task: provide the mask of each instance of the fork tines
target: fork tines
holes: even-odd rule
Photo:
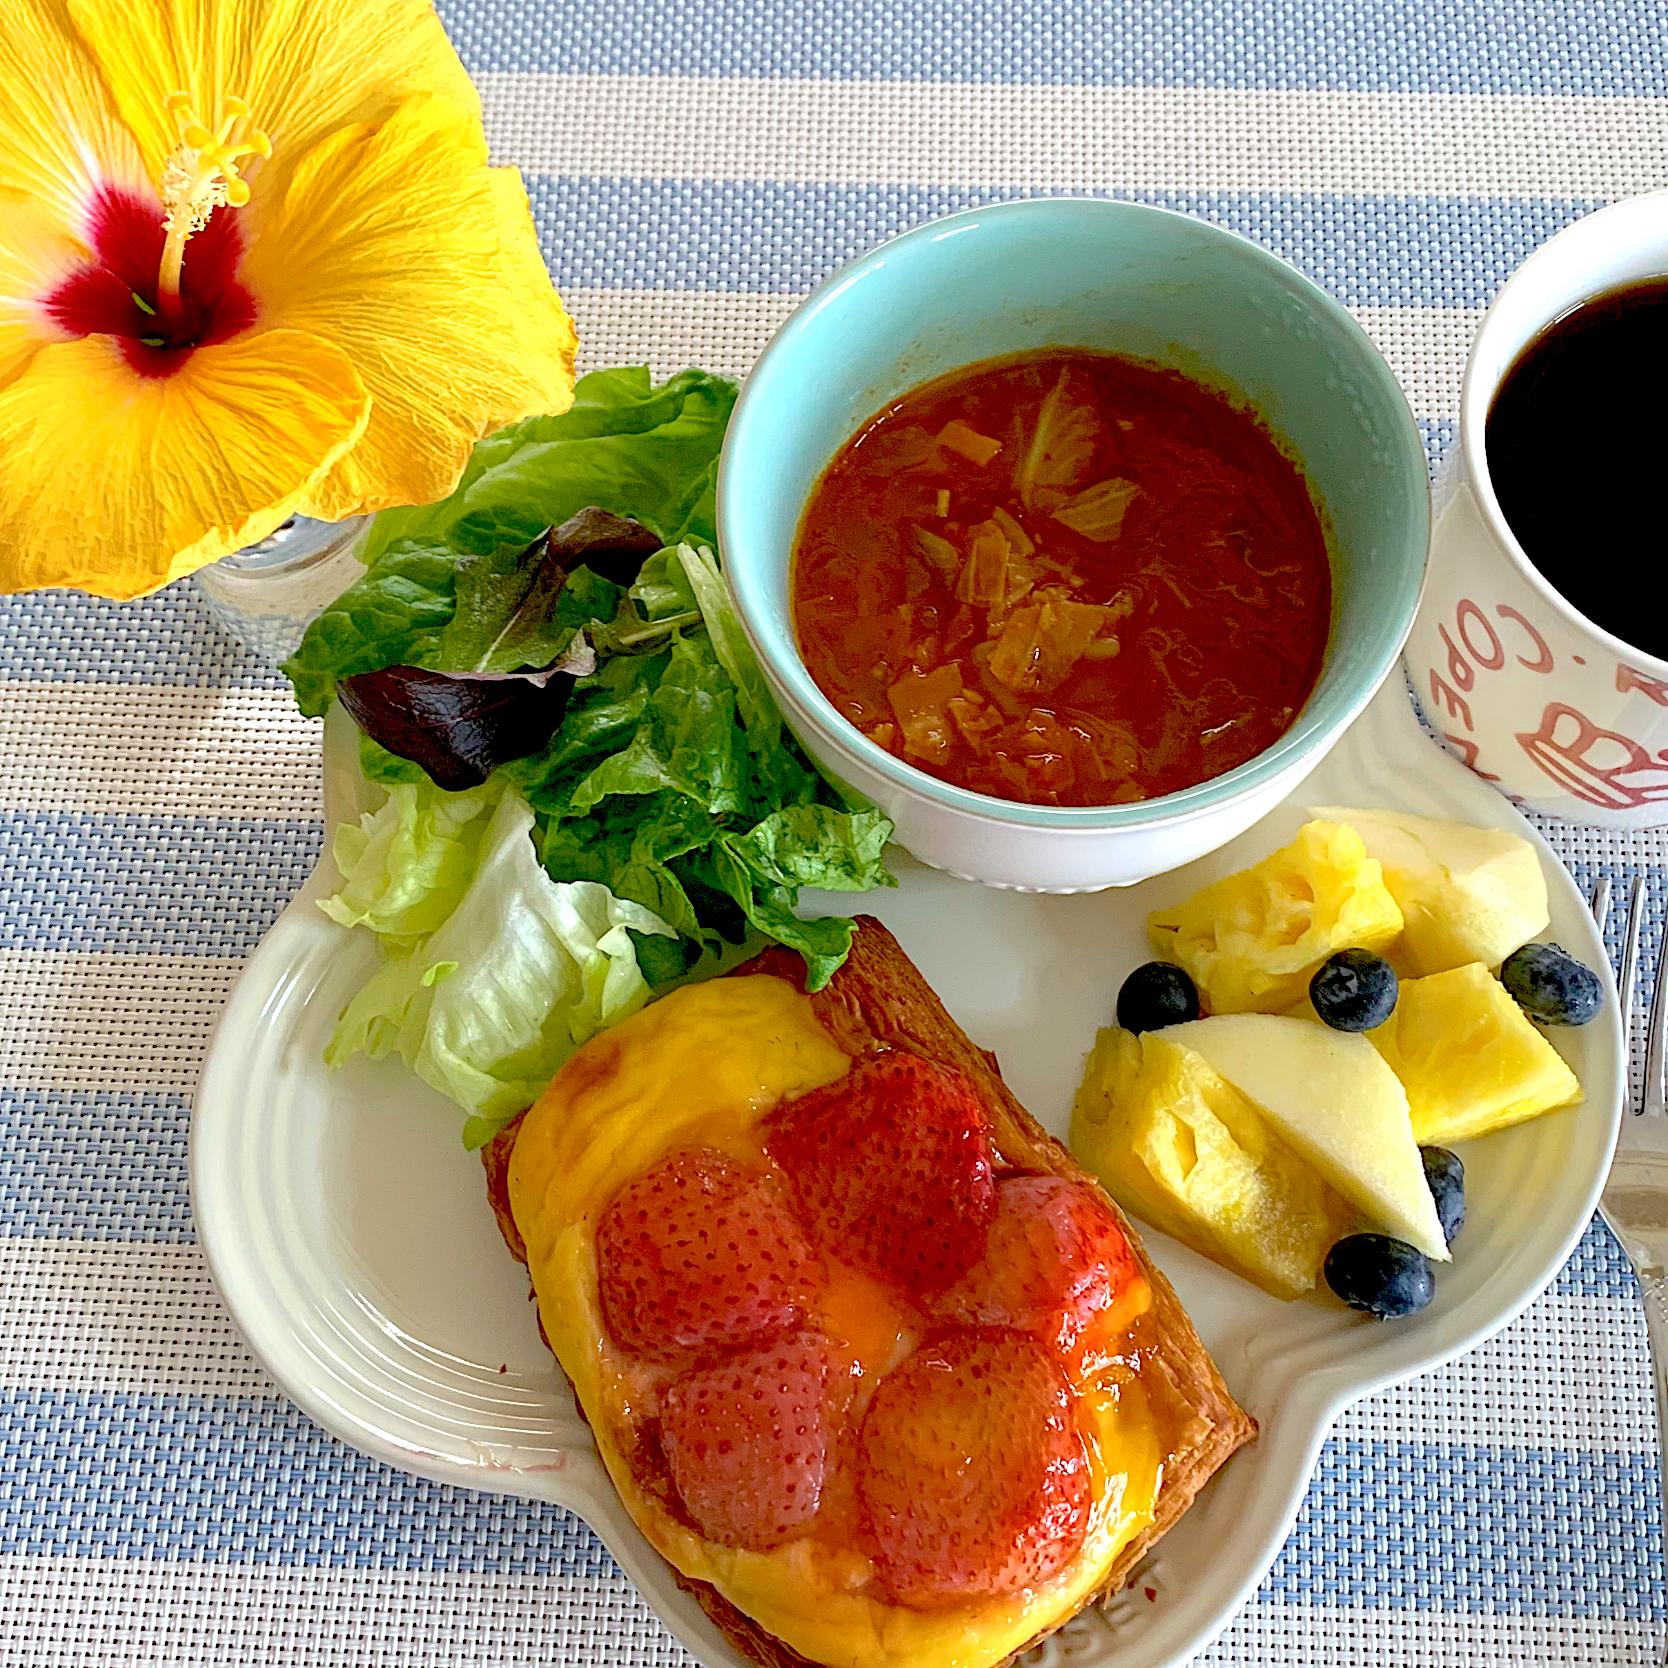
[[[1662,1115],[1665,1111],[1664,1065],[1668,1050],[1668,977],[1664,977],[1664,954],[1659,951],[1647,1025],[1643,1094],[1637,1112],[1647,1115]],[[1631,1020],[1638,984],[1645,901],[1645,877],[1642,873],[1635,875],[1630,887],[1621,976],[1619,987],[1624,1042],[1631,1048]],[[1590,907],[1602,938],[1606,926],[1612,894],[1612,876],[1605,874],[1600,876],[1593,890]]]

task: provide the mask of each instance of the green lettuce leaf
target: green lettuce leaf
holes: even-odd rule
[[[882,856],[893,826],[880,812],[821,775],[784,724],[733,609],[721,571],[710,552],[686,545],[649,557],[629,596],[644,616],[670,618],[697,604],[706,630],[680,633],[662,655],[616,657],[579,685],[561,730],[543,752],[503,767],[539,813],[539,855],[552,876],[595,880],[655,913],[691,942],[683,957],[741,942],[751,928],[804,952],[815,989],[830,977],[850,947],[850,922],[800,922],[794,915],[801,888],[856,892],[894,883]],[[651,958],[657,971],[674,960],[668,949]]]
[[[567,646],[575,632],[595,619],[608,620],[617,609],[621,589],[584,566],[567,571],[559,560],[546,556],[519,563],[519,553],[478,558],[459,565],[456,587],[456,613],[418,663],[431,671],[501,673],[548,666]]]
[[[455,612],[456,565],[451,552],[442,546],[403,546],[390,552],[310,623],[293,656],[281,668],[290,677],[299,707],[305,716],[321,716],[333,698],[338,680],[355,674],[422,660]]]
[[[556,653],[578,619],[535,620],[538,607],[557,607],[562,591],[529,572],[521,556],[541,532],[591,505],[634,518],[672,545],[686,538],[715,541],[713,494],[720,445],[737,390],[729,380],[691,369],[654,388],[644,366],[595,372],[579,381],[573,406],[562,415],[530,418],[478,442],[455,492],[438,504],[384,511],[376,518],[363,551],[366,574],[315,620],[285,668],[304,714],[322,715],[340,678],[393,665],[421,665],[438,671],[503,670],[492,657],[501,637],[522,654]]]
[[[892,832],[892,822],[874,808],[850,813],[821,804],[789,805],[757,822],[746,834],[727,832],[719,837],[724,849],[764,884],[795,889],[808,887],[831,891],[860,892],[896,882],[883,868],[883,852]]]
[[[735,900],[749,925],[801,954],[806,964],[806,988],[811,992],[823,988],[847,957],[855,924],[850,918],[830,917],[802,920],[795,915],[797,889],[763,880],[756,869],[721,841],[697,855],[692,880],[705,884]]]
[[[362,826],[365,843],[348,885],[360,884],[353,903],[325,899],[326,912],[339,919],[358,912],[366,926],[378,919],[410,920],[395,904],[414,889],[425,908],[452,905],[433,931],[408,946],[403,936],[392,940],[397,951],[346,1005],[325,1055],[333,1067],[359,1052],[379,1058],[395,1052],[420,1076],[470,1114],[464,1128],[465,1145],[476,1148],[533,1101],[561,1065],[589,1037],[643,1007],[650,994],[632,936],[675,937],[675,929],[639,905],[588,879],[556,883],[544,872],[532,842],[533,810],[512,788],[504,787],[480,837],[474,861],[466,875],[449,866],[445,886],[409,881],[386,864],[386,899],[376,898],[368,858],[373,851],[394,851],[378,826]],[[416,790],[418,819],[446,820],[471,829],[481,819],[479,811],[454,803],[479,796]],[[397,788],[388,805],[365,821],[403,827],[413,819]]]
[[[856,812],[816,804],[784,807],[743,832],[720,833],[710,852],[710,875],[715,884],[737,902],[753,928],[800,952],[806,960],[808,989],[820,989],[846,959],[854,923],[838,916],[801,921],[794,913],[802,887],[855,893],[897,883],[884,867],[883,854],[893,824],[874,808]]]
[[[452,912],[475,871],[481,841],[505,784],[493,781],[466,793],[445,793],[425,781],[422,785],[396,784],[379,811],[363,813],[358,822],[338,825],[333,842],[333,858],[344,880],[339,891],[318,903],[325,915],[347,927],[366,926],[391,946],[403,948],[439,928]]]
[[[608,800],[587,816],[546,820],[539,838],[541,860],[551,875],[600,880],[619,896],[635,901],[652,911],[700,947],[717,947],[713,940],[718,929],[703,918],[673,866],[674,861],[709,844],[728,820],[708,812],[696,801],[672,790],[642,798]]]
[[[781,732],[781,717],[753,650],[743,631],[712,549],[681,544],[676,554],[697,600],[718,659],[736,686],[738,710],[748,733],[749,744],[756,752],[766,752],[775,747]]]
[[[444,536],[452,550],[477,552],[504,547],[522,548],[540,532],[593,505],[647,525],[671,545],[686,537],[716,540],[710,507],[720,445],[738,390],[730,380],[691,368],[654,387],[645,366],[595,371],[577,382],[573,406],[561,415],[529,418],[477,444],[457,489],[438,505],[389,510],[379,516],[364,554],[369,565],[401,543],[425,543]]]
[[[628,595],[647,621],[657,621],[685,613],[699,606],[680,559],[680,547],[669,546],[647,557]]]
[[[688,797],[711,813],[738,811],[745,798],[746,742],[737,724],[737,691],[717,659],[710,637],[699,635],[675,640],[657,686],[650,692],[633,738],[623,750],[605,759],[575,785],[570,801],[571,810],[585,813],[610,794],[646,794],[669,789]]]

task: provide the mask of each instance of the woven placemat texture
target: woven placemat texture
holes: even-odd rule
[[[296,716],[282,681],[217,630],[188,584],[124,608],[62,594],[0,600],[0,1664],[15,1668],[264,1663],[272,1668],[669,1668],[688,1663],[582,1523],[557,1509],[425,1484],[363,1458],[323,1434],[276,1392],[229,1324],[195,1246],[185,1177],[190,1095],[214,1018],[245,958],[318,855],[318,729]],[[441,12],[481,90],[495,155],[525,171],[549,265],[580,323],[584,361],[745,371],[798,296],[845,258],[926,217],[1008,196],[1065,192],[1126,196],[1208,217],[1271,247],[1341,296],[1382,346],[1406,386],[1434,462],[1451,442],[1463,357],[1482,308],[1531,249],[1600,203],[1668,182],[1668,88],[1659,8],[1504,1],[1310,4],[1284,0],[737,0],[446,0]],[[1549,1293],[1502,1335],[1460,1362],[1354,1408],[1328,1443],[1293,1537],[1242,1617],[1201,1661],[1219,1668],[1455,1668],[1462,1664],[1654,1665],[1667,1618],[1648,1357],[1631,1271],[1597,1223]],[[1576,875],[1649,873],[1652,946],[1662,937],[1666,841],[1547,826]]]

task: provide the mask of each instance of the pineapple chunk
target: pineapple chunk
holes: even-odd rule
[[[1402,933],[1403,915],[1384,883],[1379,862],[1369,856],[1359,833],[1342,824],[1314,821],[1301,827],[1294,842],[1250,869],[1208,886],[1183,904],[1148,915],[1149,937],[1160,955],[1184,967],[1201,990],[1211,1013],[1278,1012],[1301,998],[1318,966],[1339,950],[1354,947],[1382,952]]]
[[[1415,1139],[1426,1146],[1469,1140],[1581,1100],[1582,1090],[1572,1070],[1482,963],[1472,964],[1402,983],[1393,1017],[1366,1035],[1406,1089]]]
[[[1381,863],[1385,884],[1405,916],[1402,950],[1412,972],[1428,976],[1476,961],[1492,967],[1545,930],[1549,920],[1548,895],[1539,857],[1528,841],[1508,831],[1473,827],[1393,811],[1327,809],[1312,814],[1347,823],[1360,834],[1370,855]]]
[[[1257,1108],[1275,1130],[1333,1186],[1379,1226],[1441,1262],[1449,1255],[1413,1135],[1405,1090],[1365,1036],[1338,1032],[1319,1024],[1285,1016],[1244,1014],[1207,1018],[1164,1029],[1165,1039],[1200,1053]]]
[[[1266,1123],[1248,1101],[1194,1052],[1151,1032],[1140,1036],[1110,1027],[1099,1034],[1076,1100],[1070,1138],[1073,1151],[1119,1200],[1158,1228],[1279,1297],[1292,1298],[1314,1287],[1326,1253],[1348,1224],[1350,1208]]]

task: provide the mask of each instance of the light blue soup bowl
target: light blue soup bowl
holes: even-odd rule
[[[995,886],[1067,893],[1132,883],[1186,863],[1233,838],[1284,798],[1317,765],[1394,667],[1418,604],[1427,558],[1430,495],[1420,435],[1391,370],[1338,301],[1257,244],[1189,216],[1140,205],[1089,199],[1039,199],[969,211],[917,228],[858,259],[821,284],[778,332],[747,381],[729,427],[718,479],[718,520],[724,559],[744,626],[791,726],[827,770],[870,797],[896,821],[898,840],[922,862]],[[1213,780],[1141,804],[1058,809],[1010,802],[959,788],[915,769],[871,742],[839,714],[808,675],[795,644],[789,566],[801,513],[818,478],[847,440],[897,395],[977,360],[1051,345],[1118,351],[1189,374],[1253,408],[1305,472],[1329,535],[1335,608],[1322,677],[1289,731],[1255,759]]]

